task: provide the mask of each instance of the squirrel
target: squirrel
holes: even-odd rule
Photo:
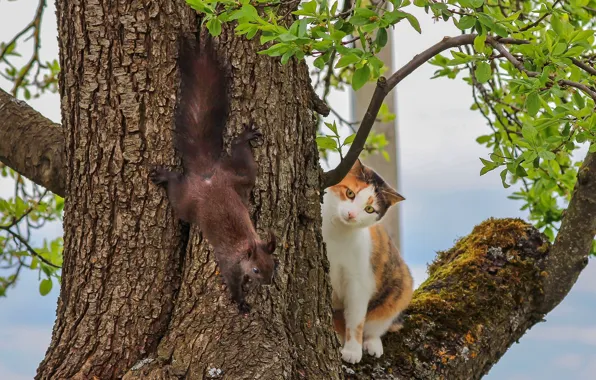
[[[232,298],[241,313],[248,313],[252,307],[245,301],[243,286],[249,279],[260,284],[271,284],[278,263],[272,255],[276,247],[276,236],[270,231],[267,242],[260,239],[250,218],[248,207],[250,194],[255,184],[257,169],[250,146],[250,141],[261,137],[261,133],[248,127],[231,143],[231,154],[224,153],[223,134],[229,111],[228,86],[222,68],[215,58],[210,38],[202,49],[195,39],[181,38],[178,60],[180,79],[179,99],[175,119],[175,145],[182,158],[184,175],[162,168],[154,168],[149,176],[152,182],[167,189],[167,194],[176,216],[185,222],[198,225],[204,236],[214,249],[215,258]]]

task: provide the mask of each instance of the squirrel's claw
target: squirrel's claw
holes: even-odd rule
[[[251,306],[246,301],[242,301],[238,303],[238,307],[241,314],[248,314],[251,310]]]

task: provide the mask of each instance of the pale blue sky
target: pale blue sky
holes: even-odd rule
[[[426,264],[432,260],[436,251],[450,248],[456,239],[469,233],[475,225],[489,217],[526,217],[519,209],[520,205],[506,198],[511,189],[503,189],[497,172],[479,178],[480,164],[478,157],[486,155],[486,150],[475,142],[475,138],[487,131],[484,120],[477,112],[470,111],[471,97],[469,87],[462,82],[443,79],[429,81],[435,67],[425,65],[405,80],[398,88],[398,106],[400,183],[397,190],[408,199],[400,205],[403,254],[411,267],[417,284],[424,280]],[[566,379],[596,379],[596,264],[591,262],[566,300],[547,317],[547,322],[537,325],[509,350],[486,378],[491,380]],[[17,287],[9,291],[8,297],[0,299],[0,380],[20,380],[31,379],[48,345],[55,314],[58,289],[54,288],[48,296],[42,298],[38,292],[37,275],[24,272]],[[424,33],[420,36],[405,23],[396,28],[396,60],[402,65],[415,54],[438,41],[444,36],[458,34],[457,30],[450,24],[432,22],[423,12],[416,10]],[[0,3],[0,41],[7,38],[28,21],[37,4],[35,0]],[[49,4],[43,26],[43,59],[51,60],[57,56],[56,25],[53,4]],[[30,102],[35,108],[54,121],[60,122],[58,95],[47,95],[43,99]],[[333,94],[331,102],[345,117],[349,115],[347,94]],[[48,227],[37,239],[56,236],[60,231],[60,225],[55,224]],[[0,197],[11,193],[6,181],[0,181]],[[0,87],[7,89],[6,82],[0,81]]]

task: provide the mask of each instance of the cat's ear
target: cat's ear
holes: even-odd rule
[[[364,168],[364,166],[360,160],[359,158],[358,158],[353,165],[349,173],[357,176],[361,174]]]
[[[394,189],[389,186],[384,186],[383,190],[383,194],[384,196],[388,203],[389,201],[389,206],[393,206],[395,204],[404,200],[406,199]]]

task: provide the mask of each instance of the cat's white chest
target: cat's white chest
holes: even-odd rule
[[[336,228],[328,221],[323,221],[323,237],[326,244],[327,252],[327,256],[330,263],[330,275],[333,289],[340,300],[344,300],[345,293],[348,289],[357,290],[361,293],[359,298],[369,300],[375,290],[376,284],[370,261],[370,257],[372,250],[372,240],[369,232],[367,228],[345,230],[341,228]]]

